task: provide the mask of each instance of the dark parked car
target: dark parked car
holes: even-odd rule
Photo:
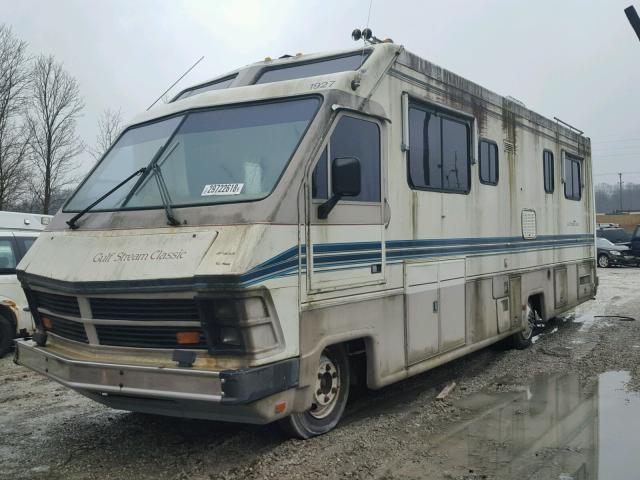
[[[600,238],[604,238],[615,244],[623,244],[628,245],[631,241],[632,235],[627,232],[622,228],[618,226],[612,227],[606,226],[608,227],[598,227],[596,231],[596,235]]]
[[[627,265],[637,263],[638,259],[631,254],[631,249],[625,245],[616,244],[607,239],[599,236],[596,241],[597,251],[597,260],[598,266],[604,268],[615,265]]]

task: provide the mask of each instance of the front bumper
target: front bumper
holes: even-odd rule
[[[271,404],[282,398],[292,399],[292,390],[298,385],[299,369],[299,358],[293,358],[258,367],[237,370],[213,371],[188,368],[173,368],[129,365],[72,359],[39,346],[31,340],[17,340],[14,361],[46,376],[99,402],[121,409],[177,416],[258,423],[266,423],[286,414],[292,401],[287,401],[287,409],[270,409]]]
[[[620,256],[609,255],[610,263],[613,265],[625,266],[634,265],[640,263],[640,258],[635,256],[629,255],[618,255]]]

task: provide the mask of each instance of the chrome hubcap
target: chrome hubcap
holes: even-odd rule
[[[323,418],[327,416],[332,412],[336,405],[340,390],[340,377],[338,368],[327,356],[323,354],[320,360],[315,387],[313,404],[309,413],[316,418]]]
[[[535,311],[527,304],[526,314],[527,312],[527,323],[522,333],[523,337],[527,338],[531,337],[536,323],[537,316]]]

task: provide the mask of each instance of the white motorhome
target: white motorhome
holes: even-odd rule
[[[18,263],[37,238],[39,231],[43,230],[50,221],[53,216],[24,213],[0,211],[0,357],[6,354],[12,345],[14,338],[30,336],[36,329],[22,288],[16,276],[16,267]]]
[[[530,344],[534,323],[543,322],[595,296],[596,288],[593,198],[591,176],[590,140],[579,133],[422,59],[394,43],[384,41],[351,51],[267,59],[184,91],[171,102],[144,113],[129,126],[73,194],[18,269],[40,332],[31,340],[18,341],[16,361],[113,408],[177,416],[260,423],[278,420],[293,434],[306,438],[333,429],[344,411],[350,384],[357,380],[376,390],[504,339],[521,349]]]

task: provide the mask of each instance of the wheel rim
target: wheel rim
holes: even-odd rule
[[[328,357],[324,354],[322,354],[319,365],[315,387],[314,396],[314,401],[309,412],[312,417],[319,419],[327,417],[335,409],[340,392],[340,374],[339,367]]]
[[[525,328],[522,332],[522,336],[526,339],[531,338],[535,327],[536,319],[536,313],[528,303],[526,311],[527,317],[527,322]]]
[[[601,267],[605,268],[608,266],[609,262],[607,257],[603,255],[599,257],[599,262],[598,262]]]

